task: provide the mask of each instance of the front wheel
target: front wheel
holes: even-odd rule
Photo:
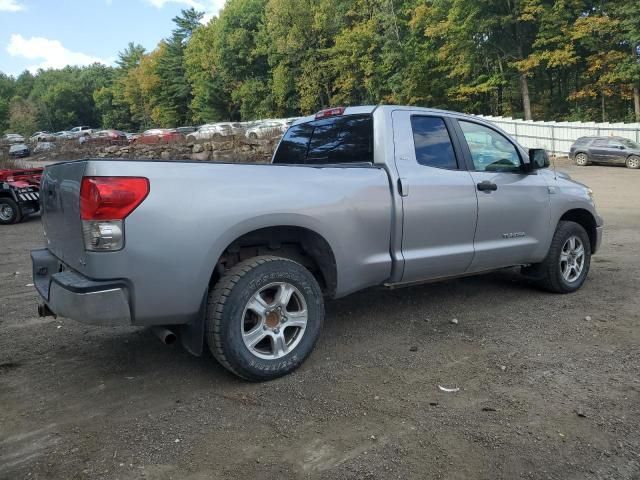
[[[543,262],[533,267],[539,272],[538,280],[541,287],[555,293],[570,293],[579,289],[585,281],[590,267],[591,251],[589,236],[582,226],[572,221],[561,221],[558,225],[550,246],[547,256]]]
[[[17,203],[13,199],[9,198],[0,198],[0,224],[5,225],[16,223],[20,222],[22,218],[22,214],[20,209]]]
[[[627,167],[632,169],[636,169],[640,168],[640,156],[633,155],[629,157],[628,157],[626,161],[626,165]]]
[[[206,334],[209,347],[215,358],[227,369],[246,380],[255,381],[269,380],[288,374],[299,366],[312,351],[320,332],[324,317],[324,305],[322,293],[317,281],[307,269],[298,263],[288,259],[271,256],[259,256],[241,262],[228,271],[219,281],[209,295],[206,322]]]

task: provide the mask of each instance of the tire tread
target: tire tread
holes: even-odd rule
[[[547,256],[540,266],[542,274],[538,280],[540,287],[552,293],[568,293],[574,290],[568,290],[564,284],[558,278],[556,269],[558,268],[555,256],[555,252],[561,249],[565,240],[565,232],[570,229],[577,227],[583,231],[588,241],[588,236],[581,225],[575,222],[569,221],[560,221],[553,237]],[[589,243],[585,244],[585,255],[589,254],[586,251],[590,247]]]
[[[237,283],[246,275],[259,266],[266,263],[276,261],[286,261],[298,265],[295,261],[282,257],[265,255],[263,256],[253,257],[239,263],[233,267],[221,277],[208,297],[207,310],[212,313],[211,317],[211,321],[206,321],[205,331],[208,344],[215,359],[225,368],[239,377],[249,381],[254,381],[255,379],[240,372],[232,366],[226,356],[222,347],[221,330],[222,316],[224,308],[230,294]]]

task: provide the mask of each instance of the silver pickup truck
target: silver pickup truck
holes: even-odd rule
[[[295,369],[311,353],[323,323],[325,299],[341,297],[371,286],[396,287],[520,266],[524,274],[551,292],[568,293],[580,288],[586,278],[592,257],[601,242],[602,221],[596,212],[590,189],[551,169],[544,150],[525,150],[503,132],[483,119],[452,112],[413,107],[369,106],[330,109],[294,122],[281,140],[270,164],[247,164],[114,160],[85,160],[47,166],[42,180],[41,205],[46,247],[32,252],[34,284],[43,299],[40,315],[60,315],[91,324],[151,326],[166,342],[179,337],[187,350],[199,356],[207,346],[223,366],[248,381],[276,378]]]

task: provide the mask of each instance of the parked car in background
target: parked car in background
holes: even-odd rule
[[[244,131],[244,127],[241,123],[235,122],[220,122],[222,123],[207,124],[203,125],[196,131],[187,135],[187,140],[193,141],[198,140],[207,140],[218,139],[229,136],[238,135],[242,135]]]
[[[174,129],[167,129],[160,128],[156,129],[151,129],[146,131],[136,139],[133,142],[137,144],[158,144],[173,143],[182,140],[186,137]]]
[[[125,133],[121,131],[112,129],[107,129],[94,132],[88,136],[85,137],[87,143],[93,144],[116,145],[127,145],[129,141]]]
[[[90,134],[94,131],[91,127],[87,126],[78,126],[73,128],[68,131],[73,137],[79,137]]]
[[[29,138],[29,142],[34,143],[47,141],[51,141],[55,139],[55,134],[45,131],[38,131],[40,132],[36,132]]]
[[[18,134],[8,133],[3,136],[1,140],[1,143],[6,144],[24,143],[25,139],[22,135]]]
[[[66,140],[74,138],[74,136],[71,132],[67,131],[60,131],[53,134],[54,135],[56,140]]]
[[[582,137],[576,140],[570,149],[569,158],[575,162],[577,166],[585,166],[591,163],[613,164],[618,165],[625,165],[629,168],[636,169],[640,168],[640,144],[629,139],[621,137],[615,137]]]
[[[45,152],[54,149],[56,146],[56,144],[52,142],[47,141],[43,141],[41,142],[37,142],[37,143],[33,149],[33,153],[35,154]]]
[[[253,140],[259,139],[274,138],[280,136],[287,130],[288,126],[285,121],[267,120],[248,128],[245,133],[246,137]]]
[[[192,133],[198,130],[198,127],[192,126],[182,126],[184,127],[179,127],[175,129],[177,132],[185,135]]]
[[[138,133],[124,132],[125,135],[130,144],[131,143],[135,140],[140,137],[140,134]]]
[[[9,153],[9,158],[22,158],[30,156],[30,150],[27,145],[23,143],[15,144],[10,146]]]
[[[42,221],[46,235],[45,247],[31,252],[35,287],[41,296],[40,315],[58,315],[95,325],[150,326],[166,341],[179,335],[184,347],[198,356],[208,347],[215,358],[230,371],[248,380],[268,380],[293,371],[311,352],[322,328],[325,299],[338,298],[372,286],[397,287],[515,267],[550,292],[569,293],[578,290],[587,278],[591,258],[601,243],[603,225],[588,187],[550,169],[547,153],[540,149],[525,150],[506,133],[485,120],[464,114],[416,107],[364,106],[329,109],[294,122],[278,145],[271,164],[89,160],[59,163],[46,167],[43,178]],[[180,208],[176,210],[176,192],[185,192]]]

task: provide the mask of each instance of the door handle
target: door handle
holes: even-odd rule
[[[496,191],[498,187],[497,188],[497,184],[485,180],[477,184],[477,188],[479,191],[483,191],[487,192]]]
[[[397,182],[397,187],[399,194],[403,197],[407,197],[409,193],[409,187],[406,178],[400,177]]]

